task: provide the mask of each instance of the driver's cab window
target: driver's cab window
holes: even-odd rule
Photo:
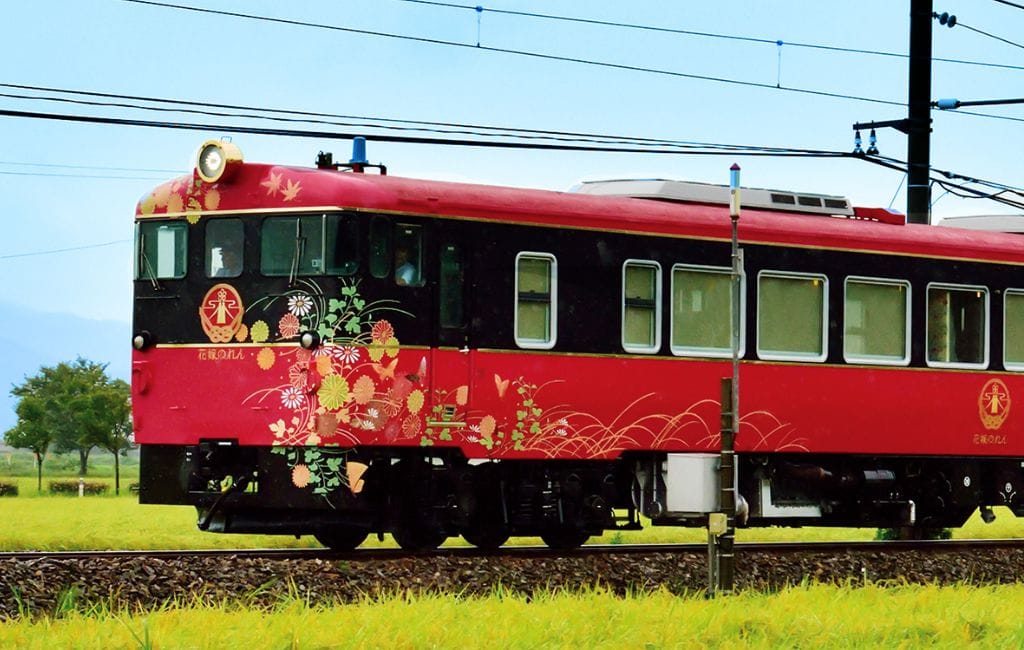
[[[137,254],[136,263],[136,278],[144,280],[171,279],[185,278],[187,263],[187,224],[183,222],[150,221],[138,223],[136,243]]]
[[[232,218],[211,220],[207,221],[205,235],[206,242],[205,259],[206,274],[208,278],[225,277],[237,277],[241,274],[243,267],[243,225],[240,219]]]
[[[422,286],[424,282],[422,271],[422,257],[423,247],[421,226],[405,224],[397,224],[394,239],[394,277],[396,284],[403,286]]]
[[[321,215],[307,216],[271,217],[264,220],[262,227],[260,267],[263,274],[269,276],[317,275],[324,273],[323,250],[323,235],[324,221]]]

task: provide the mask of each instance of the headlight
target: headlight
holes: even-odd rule
[[[220,180],[228,180],[243,160],[241,152],[238,147],[229,142],[212,140],[206,142],[200,147],[197,159],[195,171],[199,178],[208,183],[214,183]]]

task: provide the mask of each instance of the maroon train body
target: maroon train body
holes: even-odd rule
[[[731,375],[730,221],[722,187],[663,181],[597,182],[566,193],[436,182],[346,171],[244,163],[232,145],[206,143],[194,174],[163,184],[138,203],[132,390],[136,439],[142,448],[141,501],[197,506],[202,529],[313,535],[334,548],[354,547],[369,533],[392,533],[404,548],[429,548],[458,533],[482,547],[502,544],[509,535],[540,535],[553,546],[572,547],[607,529],[639,526],[639,513],[659,524],[701,525],[716,507],[720,378]],[[737,486],[752,525],[958,526],[977,508],[1005,504],[1019,514],[1024,451],[1017,398],[1024,390],[1024,249],[1018,236],[905,224],[899,214],[851,208],[843,198],[746,189],[739,233],[744,258]]]

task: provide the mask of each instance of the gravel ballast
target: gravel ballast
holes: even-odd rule
[[[112,609],[147,609],[176,604],[236,602],[266,607],[295,596],[313,604],[345,602],[412,591],[465,595],[488,595],[501,587],[506,593],[529,594],[542,590],[571,590],[599,586],[621,594],[665,589],[678,594],[702,592],[707,586],[706,556],[701,553],[654,553],[646,555],[629,554],[571,555],[554,558],[432,556],[378,561],[286,560],[227,557],[178,558],[0,559],[0,618],[56,613],[72,604],[77,610],[99,605]],[[736,587],[742,589],[770,590],[801,582],[852,583],[874,582],[956,584],[1013,583],[1024,570],[1024,550],[986,549],[969,551],[831,552],[738,552],[736,564]]]

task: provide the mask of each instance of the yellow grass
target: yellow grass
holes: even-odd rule
[[[318,543],[310,536],[300,540],[287,536],[251,535],[225,535],[197,531],[195,509],[185,506],[138,505],[135,495],[78,497],[66,496],[35,496],[35,490],[23,490],[20,497],[0,497],[0,521],[6,522],[0,531],[0,551],[20,550],[160,549],[299,547],[318,547]],[[792,541],[803,540],[826,541],[871,540],[875,535],[875,529],[809,528],[740,529],[737,534],[738,541]],[[673,527],[649,527],[642,531],[613,531],[591,539],[591,543],[670,543],[707,541],[704,529],[684,529]],[[992,524],[984,524],[976,513],[964,528],[953,532],[955,538],[989,538],[1024,537],[1024,520],[1016,519],[1008,509],[996,507],[997,521]],[[512,543],[541,544],[539,538],[516,538]],[[461,538],[452,538],[448,545],[465,545]],[[365,545],[378,547],[381,543],[372,537]],[[389,536],[382,545],[393,545]]]
[[[14,620],[0,624],[0,647],[25,648],[77,647],[81,648],[142,647],[165,648],[435,648],[440,647],[527,648],[767,648],[790,647],[825,648],[888,648],[949,647],[1013,648],[1024,646],[1024,622],[1010,604],[1024,601],[1024,585],[982,587],[888,586],[841,587],[814,585],[793,587],[774,594],[747,593],[708,602],[699,594],[679,598],[665,592],[621,598],[602,591],[543,594],[530,598],[498,594],[483,599],[445,596],[402,596],[347,605],[311,605],[295,597],[268,611],[228,604],[218,607],[180,605],[149,613],[73,612],[51,618]]]

